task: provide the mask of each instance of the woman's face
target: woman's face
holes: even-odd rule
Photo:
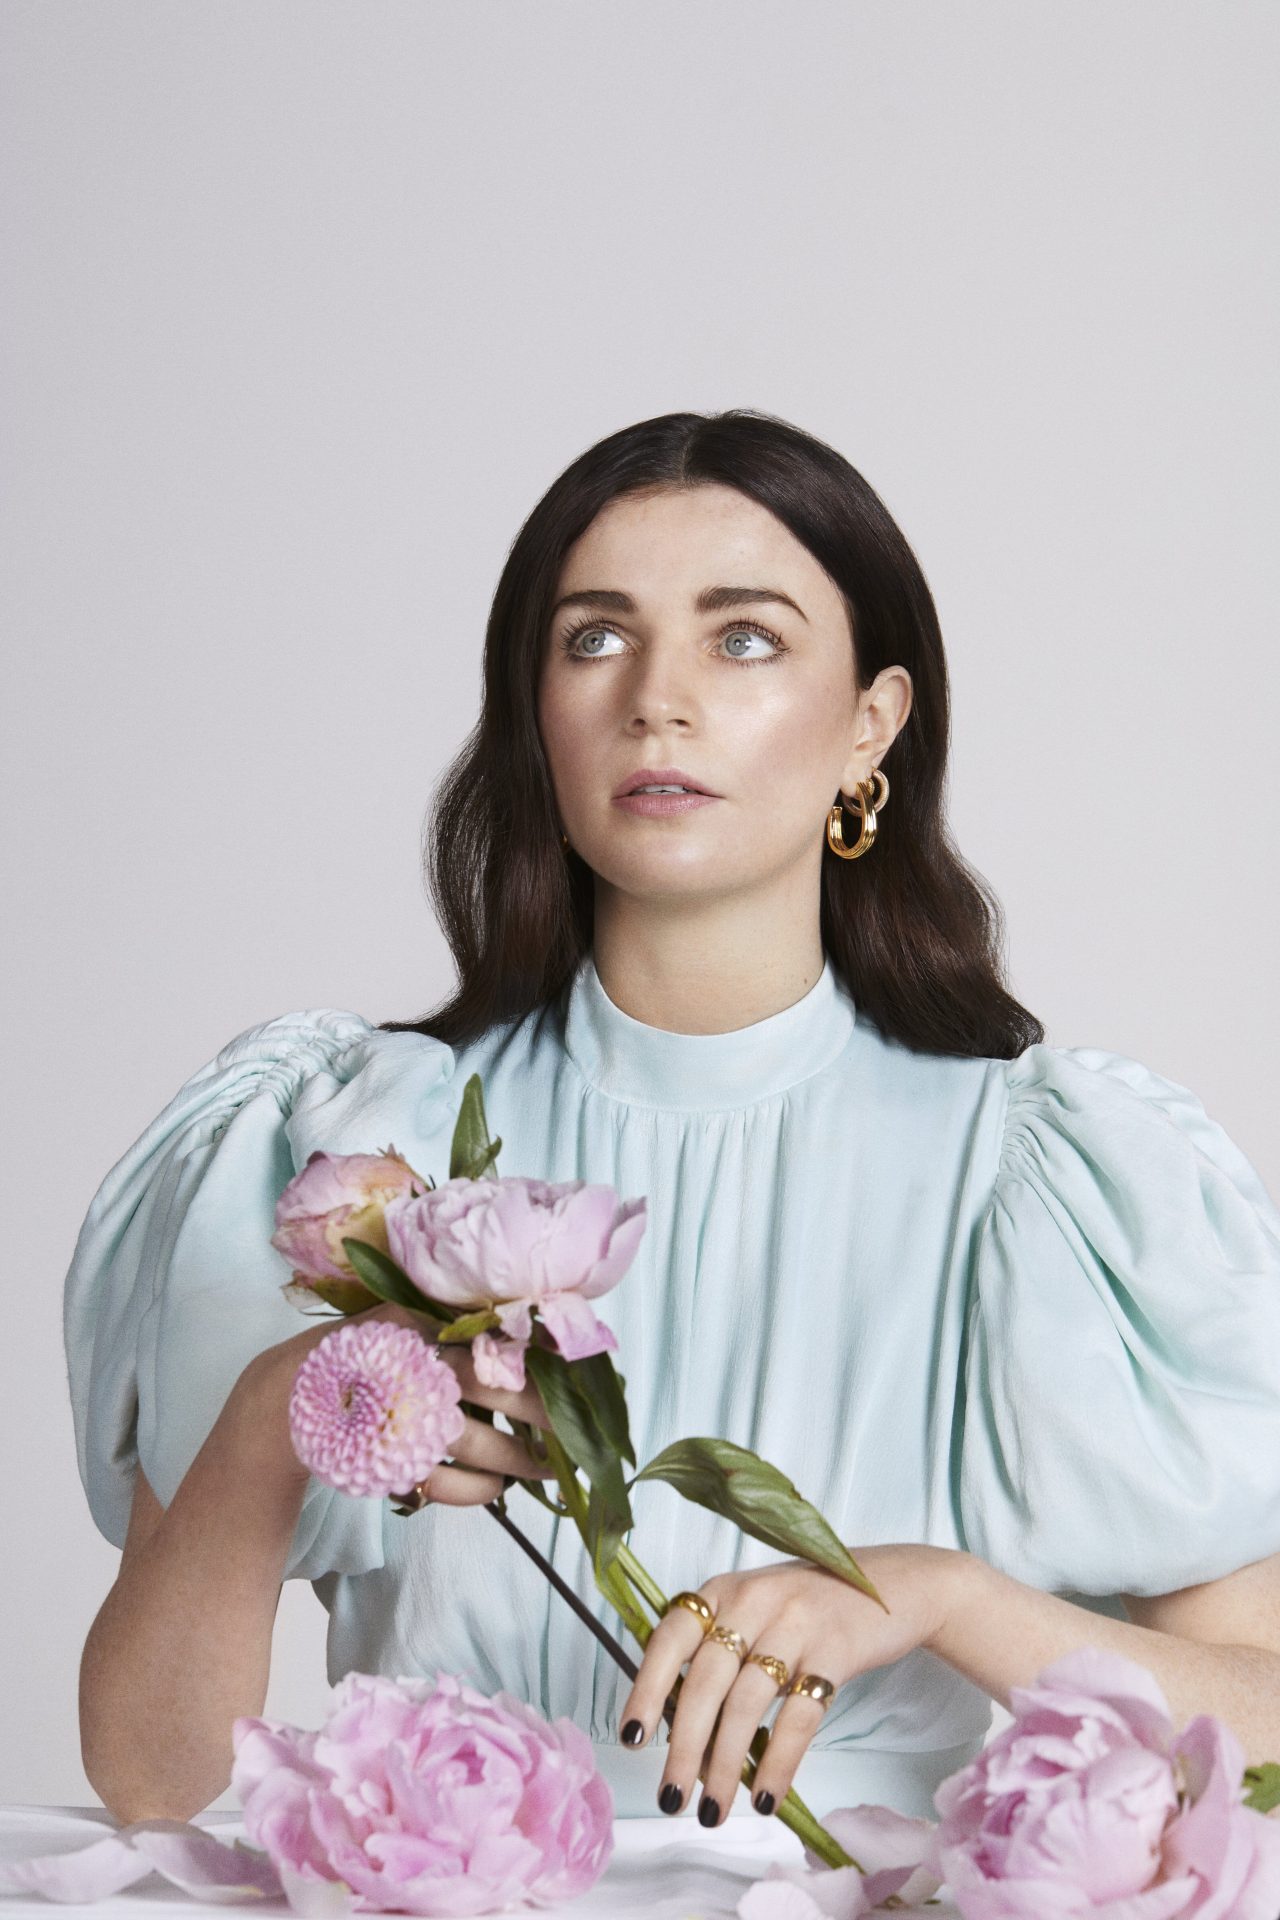
[[[631,893],[711,893],[757,886],[808,858],[819,871],[828,808],[878,761],[910,709],[910,679],[904,668],[888,668],[858,700],[848,616],[836,587],[816,560],[768,510],[731,487],[704,484],[618,498],[603,509],[565,556],[541,667],[537,714],[561,820],[572,846],[601,879]],[[682,811],[647,814],[618,805],[615,795],[637,768],[678,768],[718,797]],[[714,589],[762,590],[748,596],[699,609],[698,598]],[[566,596],[604,596],[573,604],[560,604]]]

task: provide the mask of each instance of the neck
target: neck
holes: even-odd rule
[[[776,886],[766,895],[723,895],[710,900],[671,892],[659,900],[637,897],[597,879],[592,951],[597,974],[609,998],[626,1013],[652,1027],[683,1034],[713,1034],[731,1031],[770,1017],[803,998],[821,975],[825,959],[814,893],[799,900]]]

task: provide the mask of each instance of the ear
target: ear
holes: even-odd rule
[[[908,670],[897,665],[882,669],[870,687],[858,695],[857,721],[850,753],[841,772],[840,792],[851,795],[858,781],[869,777],[873,768],[879,765],[909,716],[914,694],[913,684]]]

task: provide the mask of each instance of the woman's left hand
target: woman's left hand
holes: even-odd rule
[[[945,1624],[959,1566],[969,1557],[957,1550],[912,1544],[890,1544],[850,1551],[890,1611],[839,1577],[802,1560],[710,1577],[695,1589],[708,1603],[719,1625],[738,1630],[749,1654],[771,1654],[786,1663],[790,1682],[806,1672],[822,1675],[837,1689],[860,1673],[891,1663],[920,1646],[928,1648]],[[676,1704],[659,1796],[661,1811],[674,1813],[687,1804],[705,1756],[710,1758],[698,1811],[701,1824],[717,1826],[732,1803],[753,1738],[778,1690],[775,1680],[756,1662],[707,1637],[700,1619],[685,1606],[673,1606],[654,1628],[620,1717],[622,1729],[638,1720],[644,1734],[625,1743],[639,1748],[651,1737],[682,1665],[691,1662]],[[763,1813],[772,1813],[788,1792],[801,1759],[827,1709],[806,1695],[787,1695],[779,1709],[755,1778],[752,1803]]]

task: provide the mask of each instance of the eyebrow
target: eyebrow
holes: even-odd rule
[[[807,617],[794,600],[778,589],[722,585],[705,588],[694,599],[694,610],[700,614],[733,607],[771,602],[788,606],[807,624]],[[620,590],[600,589],[584,589],[563,596],[552,609],[552,617],[563,608],[577,606],[594,607],[633,615],[638,609],[632,596]]]

